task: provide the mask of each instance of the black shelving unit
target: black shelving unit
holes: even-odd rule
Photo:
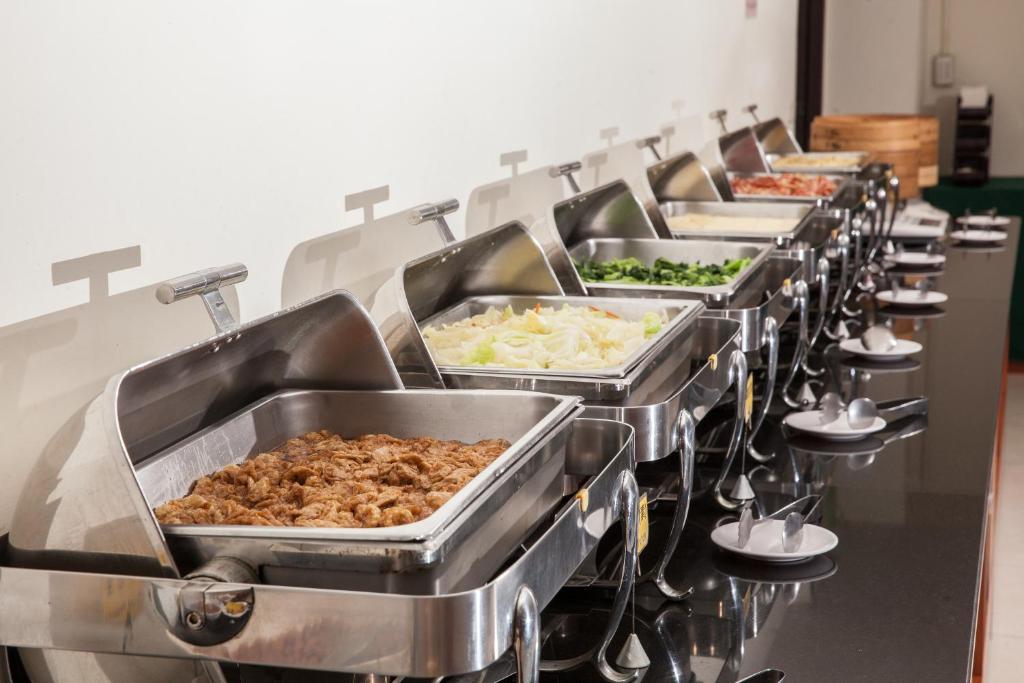
[[[981,185],[988,181],[989,175],[989,154],[991,143],[991,127],[993,107],[993,96],[989,95],[986,106],[981,108],[964,108],[960,97],[957,101],[957,119],[954,157],[953,182],[959,185]]]

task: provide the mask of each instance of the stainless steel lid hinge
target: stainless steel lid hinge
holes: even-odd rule
[[[661,161],[662,157],[657,149],[657,144],[662,141],[662,135],[655,135],[637,140],[637,146],[641,149],[649,149],[657,161]]]
[[[239,283],[247,279],[248,268],[243,263],[234,263],[225,266],[201,270],[166,281],[158,285],[155,294],[158,301],[164,304],[170,304],[191,296],[197,295],[201,297],[217,333],[225,333],[237,329],[240,325],[228,307],[220,291],[221,287]]]
[[[555,165],[549,167],[549,176],[553,178],[564,177],[575,195],[583,192],[572,174],[582,169],[582,164],[579,160]]]
[[[457,199],[452,198],[435,203],[423,204],[411,209],[408,215],[409,222],[414,226],[432,220],[438,232],[445,245],[449,245],[457,241],[444,217],[449,214],[453,213],[459,209],[459,203]]]
[[[727,134],[729,132],[725,123],[727,114],[727,109],[718,109],[709,113],[709,118],[717,121],[723,134]]]

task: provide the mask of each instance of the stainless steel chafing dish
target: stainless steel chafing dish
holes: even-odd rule
[[[812,174],[856,175],[862,172],[871,158],[870,152],[845,151],[845,152],[838,151],[834,152],[808,152],[779,154],[769,153],[764,156],[773,172],[788,172]],[[791,165],[777,166],[780,161],[785,161],[796,157],[810,159],[823,159],[835,157],[844,157],[849,159],[848,163],[841,165],[821,165],[809,164],[803,165],[795,164]]]
[[[406,391],[369,316],[350,295],[337,291],[241,326],[233,322],[216,289],[229,271],[206,271],[160,287],[163,302],[201,293],[220,331],[215,337],[121,373],[51,442],[19,500],[9,537],[0,538],[0,610],[20,616],[0,622],[0,644],[20,648],[29,673],[47,681],[57,671],[76,671],[82,681],[223,681],[216,661],[301,669],[432,677],[477,671],[492,664],[514,643],[522,675],[536,676],[538,613],[574,573],[610,526],[622,517],[626,539],[624,568],[613,611],[622,618],[636,565],[637,502],[632,428],[613,421],[572,419],[579,411],[577,398],[520,392]],[[386,529],[317,529],[223,526],[161,527],[150,506],[184,492],[190,479],[315,427],[351,432],[384,431],[401,436],[419,434],[468,440],[502,435],[514,445],[445,505],[421,523]],[[621,681],[634,677],[611,670],[604,658],[617,618],[594,660],[605,677]]]
[[[612,400],[624,398],[638,385],[664,365],[673,363],[673,358],[680,354],[687,337],[681,334],[699,315],[704,308],[695,302],[644,301],[626,303],[622,299],[567,296],[494,295],[468,297],[451,306],[419,320],[420,328],[451,324],[483,312],[492,307],[502,309],[508,306],[517,314],[534,307],[595,306],[628,320],[638,318],[647,312],[664,312],[669,318],[668,323],[642,347],[632,354],[623,364],[607,368],[583,370],[551,370],[435,364],[445,376],[448,384],[456,388],[516,388],[578,395],[588,400]],[[445,267],[428,256],[424,261],[415,262],[406,266],[406,277],[417,278],[417,270]]]
[[[505,301],[504,297],[526,302],[577,301],[565,296],[540,247],[523,225],[513,222],[449,245],[397,269],[391,297],[378,292],[375,310],[393,357],[407,382],[432,386],[459,386],[468,376],[459,369],[446,369],[435,364],[420,330],[440,313],[456,309],[465,301]],[[682,529],[688,507],[694,450],[692,435],[694,424],[718,402],[732,385],[745,386],[746,362],[736,343],[740,326],[732,321],[693,317],[677,329],[671,338],[676,350],[615,399],[592,398],[584,401],[584,416],[617,419],[633,426],[637,433],[637,460],[645,461],[659,460],[679,451],[683,495],[675,508],[672,538],[650,573],[664,593],[674,597],[685,595],[664,584],[663,574]],[[536,388],[536,375],[489,371],[482,367],[472,381],[486,381],[493,387]],[[653,302],[641,302],[641,307],[679,307],[698,312],[705,308],[699,302],[663,299]],[[577,393],[578,388],[560,378],[543,378],[547,390]],[[631,306],[639,301],[619,299],[599,305]],[[593,304],[596,299],[583,297],[578,303]],[[393,299],[393,308],[381,303]],[[587,387],[597,378],[588,378]]]
[[[828,174],[815,174],[826,178],[836,183],[836,188],[831,194],[824,196],[775,195],[769,194],[744,194],[733,191],[733,195],[736,201],[776,202],[813,204],[822,208],[828,208],[844,191],[851,178],[847,176]],[[755,173],[731,172],[726,175],[730,181],[741,178],[752,178],[765,176],[782,175],[777,173]]]
[[[412,593],[443,593],[468,588],[485,582],[561,498],[566,445],[573,416],[580,411],[573,399],[536,393],[497,392],[285,390],[273,394],[136,465],[136,474],[151,508],[185,495],[194,479],[278,446],[291,437],[324,428],[348,436],[385,432],[403,439],[423,435],[472,443],[484,438],[505,438],[513,445],[429,517],[414,523],[384,528],[333,528],[190,525],[161,525],[179,567],[187,572],[226,553],[258,567],[264,580],[273,584]]]

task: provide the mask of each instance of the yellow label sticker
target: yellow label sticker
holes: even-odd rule
[[[744,407],[745,420],[749,426],[752,417],[754,400],[753,383],[753,376],[748,374],[746,385],[745,403]]]
[[[639,498],[638,505],[638,527],[637,550],[638,554],[642,552],[647,546],[649,539],[649,522],[648,499],[646,494]]]
[[[717,370],[718,358],[716,353],[711,353],[708,358],[708,362],[710,365],[712,370]]]

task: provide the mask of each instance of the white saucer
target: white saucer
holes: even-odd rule
[[[812,524],[804,524],[803,529],[803,540],[800,547],[794,552],[784,552],[782,545],[782,532],[785,522],[782,520],[769,519],[755,522],[749,540],[744,548],[738,548],[738,522],[724,524],[712,530],[710,539],[720,548],[745,557],[771,563],[793,563],[803,561],[828,552],[837,547],[839,538],[828,529]]]
[[[1006,216],[996,216],[979,215],[975,216],[965,216],[956,218],[956,223],[962,225],[968,225],[982,227],[1001,227],[1009,225],[1011,219]]]
[[[897,339],[895,347],[887,351],[875,351],[865,348],[860,338],[842,340],[839,345],[841,350],[853,353],[859,356],[876,361],[897,361],[922,350],[923,346],[919,343],[911,340]]]
[[[838,441],[847,441],[856,440],[884,429],[887,423],[883,418],[877,417],[871,426],[860,429],[853,429],[849,425],[845,411],[841,412],[838,418],[830,423],[821,424],[822,410],[811,410],[809,411],[798,411],[790,413],[784,418],[783,423],[795,430],[824,439]]]
[[[943,254],[932,254],[924,252],[897,252],[892,254],[887,254],[883,257],[886,262],[898,265],[921,267],[929,267],[943,265],[946,261],[946,256]]]
[[[912,240],[932,240],[940,238],[945,231],[945,224],[937,225],[924,225],[917,223],[902,222],[897,220],[889,236],[893,239]]]
[[[1001,242],[1007,239],[1007,233],[997,230],[973,230],[956,230],[949,233],[952,239],[964,242],[983,243]]]
[[[890,290],[884,290],[876,293],[875,296],[878,301],[895,306],[906,307],[927,307],[937,305],[946,302],[949,297],[945,294],[940,292],[928,291],[922,296],[920,291],[912,289],[900,290],[897,296]]]

